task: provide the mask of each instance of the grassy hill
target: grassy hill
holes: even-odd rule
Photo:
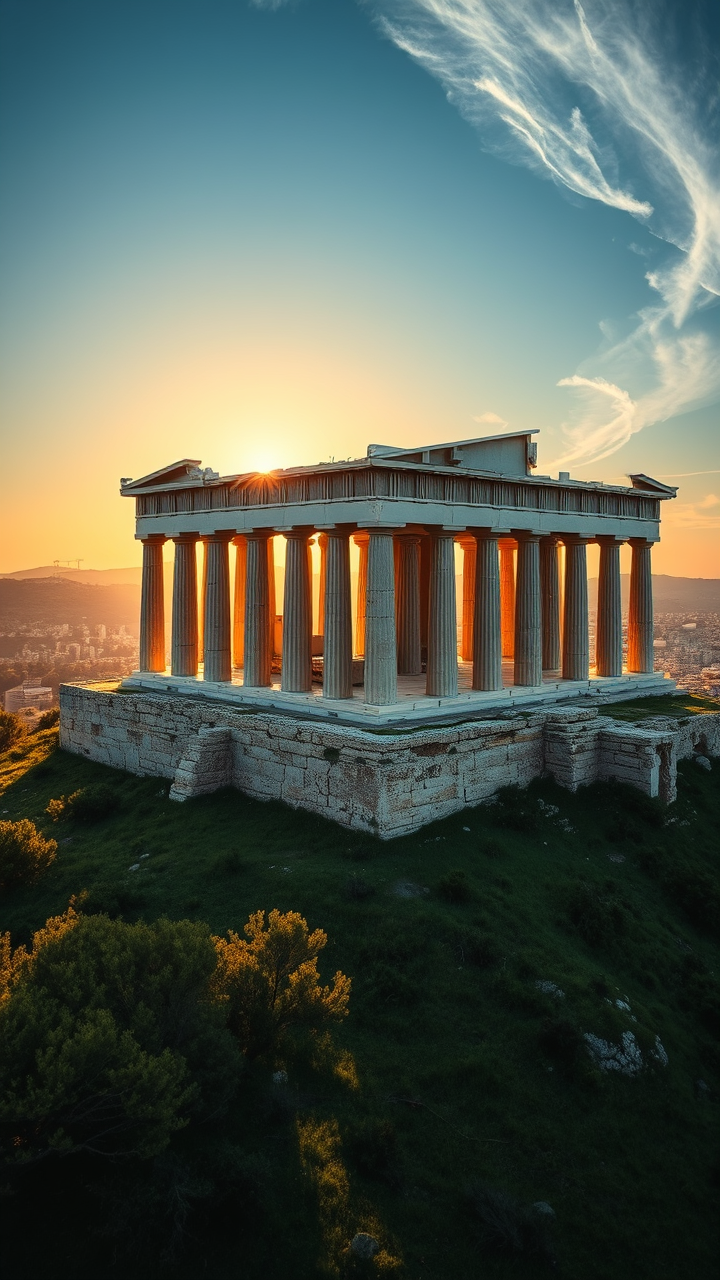
[[[320,964],[325,981],[339,968],[354,979],[349,1016],[330,1044],[248,1070],[232,1111],[221,1120],[217,1142],[234,1141],[246,1154],[229,1176],[225,1198],[208,1203],[200,1184],[190,1189],[185,1249],[164,1265],[174,1277],[289,1279],[385,1274],[431,1280],[537,1276],[551,1269],[573,1280],[708,1280],[716,1274],[717,1115],[720,1096],[717,835],[720,812],[720,763],[708,774],[689,761],[680,766],[680,798],[670,813],[629,789],[600,784],[572,796],[548,781],[385,844],[313,817],[227,791],[180,806],[167,801],[167,783],[119,773],[57,751],[49,730],[0,758],[0,819],[29,817],[60,841],[57,860],[38,885],[0,900],[0,924],[18,943],[84,890],[83,910],[152,921],[160,915],[206,921],[216,933],[239,929],[256,909],[297,910],[330,936]],[[67,1184],[44,1201],[17,1194],[5,1203],[4,1249],[16,1280],[40,1274],[64,1280],[162,1275],[161,1232],[108,1234],[105,1206],[94,1192],[92,1166],[67,1164]],[[48,822],[48,801],[101,780],[110,780],[121,805],[95,826]],[[643,1053],[644,1067],[633,1075],[597,1068],[588,1050],[585,1032],[617,1045],[631,1032]],[[345,1247],[358,1230],[381,1241],[380,1263],[353,1262]],[[533,1253],[539,1238],[525,1224],[548,1221],[550,1246]],[[287,1069],[287,1083],[272,1083],[277,1067]],[[529,1208],[538,1201],[550,1206],[554,1217]]]

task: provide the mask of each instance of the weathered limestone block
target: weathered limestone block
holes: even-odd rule
[[[203,728],[188,741],[186,752],[178,767],[169,795],[171,799],[183,801],[192,796],[209,793],[222,787],[231,785],[233,776],[233,747],[231,730],[227,728]]]

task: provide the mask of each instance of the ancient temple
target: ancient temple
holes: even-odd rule
[[[356,723],[477,713],[503,704],[556,702],[585,695],[655,690],[663,676],[653,675],[652,545],[659,540],[660,504],[677,491],[643,474],[631,475],[627,487],[537,474],[536,432],[521,432],[408,449],[372,444],[360,459],[224,477],[186,458],[140,479],[121,481],[121,493],[136,500],[136,535],[143,545],[140,669],[124,682],[127,688],[159,690]],[[586,546],[600,544],[594,663],[590,661]],[[619,548],[631,547],[631,576],[626,655],[624,659]],[[171,637],[166,637],[163,560],[168,546],[174,555]],[[285,539],[284,599],[276,602],[273,547],[277,536]],[[320,591],[313,624],[311,541],[320,545]],[[456,543],[462,548],[462,589],[456,600]]]

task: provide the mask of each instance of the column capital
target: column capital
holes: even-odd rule
[[[534,542],[539,543],[542,535],[537,531],[518,529],[513,529],[511,532],[511,536],[518,542]]]
[[[242,533],[240,534],[236,533],[231,540],[233,545],[237,547],[245,544],[246,540],[246,534]]]
[[[469,531],[476,541],[492,539],[498,540],[501,536],[507,537],[507,530],[499,531],[491,526],[474,527]]]
[[[631,537],[625,540],[631,545],[629,546],[643,548],[651,548],[660,540],[638,537]]]
[[[594,540],[592,536],[586,536],[581,534],[571,533],[562,533],[556,536],[567,546],[572,545],[585,546]]]
[[[168,539],[168,536],[164,534],[151,534],[140,538],[141,544],[144,545],[158,545],[162,546]]]
[[[224,542],[229,543],[236,535],[235,530],[229,529],[223,529],[219,530],[215,530],[203,536],[203,541],[207,541]]]
[[[600,546],[622,546],[628,539],[621,535],[607,534],[599,534],[592,540]]]
[[[199,533],[195,532],[187,532],[174,535],[172,535],[171,540],[176,546],[185,544],[196,543],[200,537]]]
[[[418,545],[422,539],[422,534],[412,532],[408,533],[402,532],[396,535],[398,541],[408,545]]]

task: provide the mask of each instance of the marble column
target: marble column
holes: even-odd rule
[[[518,530],[515,536],[518,544],[517,557],[517,575],[515,591],[514,672],[514,684],[521,686],[540,686],[542,682],[542,623],[539,548],[539,535]]]
[[[371,529],[369,533],[365,622],[365,702],[371,705],[389,705],[397,702],[397,666],[395,612],[394,551],[392,531],[385,529]]]
[[[427,659],[428,637],[429,607],[429,590],[432,554],[432,537],[426,533],[421,537],[420,550],[420,620],[421,642],[421,655]]]
[[[503,540],[500,544],[500,582],[502,653],[503,658],[514,658],[515,615],[516,583],[515,572],[515,549],[511,542]]]
[[[309,536],[307,530],[294,530],[286,534],[286,552],[283,621],[281,689],[286,692],[309,692],[312,685],[311,640],[312,634],[312,596],[308,554]]]
[[[318,535],[318,543],[320,551],[320,568],[318,602],[318,616],[317,635],[324,635],[325,631],[325,596],[326,574],[326,563],[328,539],[327,533],[323,532]],[[312,583],[312,572],[310,582]]]
[[[552,536],[542,538],[540,544],[540,566],[542,605],[542,669],[549,671],[558,671],[561,666],[560,603],[558,556],[558,539]]]
[[[198,612],[196,555],[197,535],[180,535],[172,540],[175,545],[172,610],[171,674],[179,676],[196,676],[198,667]]]
[[[244,661],[244,631],[246,584],[247,544],[245,536],[239,535],[232,540],[236,549],[235,568],[235,579],[233,617],[233,667],[242,669]]]
[[[201,587],[198,602],[198,662],[204,662],[204,620],[205,602],[207,586],[207,579],[208,559],[206,541],[203,537],[200,544],[201,548],[202,565],[201,582]]]
[[[598,676],[610,677],[622,675],[622,614],[620,560],[620,540],[609,536],[597,538],[600,548],[596,634],[596,672]]]
[[[562,677],[567,680],[586,681],[589,677],[588,601],[586,539],[569,535],[563,537],[565,548],[565,566],[562,651]]]
[[[474,645],[473,641],[475,608],[477,544],[474,537],[463,536],[457,539],[463,551],[463,563],[462,586],[463,592],[461,642],[461,657],[464,662],[474,662]]]
[[[473,690],[497,690],[503,688],[502,677],[500,579],[497,536],[489,531],[478,530],[477,534],[476,551],[476,575],[474,595],[473,656]]]
[[[166,664],[165,655],[163,545],[166,539],[162,534],[142,539],[143,551],[140,628],[140,642],[139,665],[142,672],[164,672]]]
[[[419,554],[420,536],[416,534],[400,534],[395,538],[396,560],[396,615],[397,637],[397,669],[399,674],[419,675],[421,671],[420,612],[420,569]]]
[[[323,694],[324,698],[343,699],[352,698],[352,623],[349,537],[347,532],[333,530],[327,535],[325,557],[324,599],[325,603],[324,618]]]
[[[204,680],[214,682],[229,682],[231,678],[231,632],[229,551],[230,533],[216,533],[206,539],[207,575],[204,614]]]
[[[279,652],[276,648],[275,641],[276,636],[275,632],[277,612],[274,548],[274,537],[269,533],[267,541],[268,575],[268,596],[270,661]]]
[[[441,697],[455,697],[458,690],[457,636],[454,536],[452,532],[443,530],[433,534],[429,600],[428,651],[426,691],[428,696]]]
[[[652,672],[654,668],[653,629],[653,606],[651,556],[652,543],[644,539],[628,539],[632,550],[628,626],[628,651],[627,668],[628,672],[643,673]]]
[[[268,687],[271,683],[272,642],[270,608],[271,604],[268,542],[269,536],[267,531],[254,531],[246,534],[247,548],[243,685],[250,687]]]
[[[365,656],[366,632],[367,567],[368,559],[369,535],[364,531],[359,531],[352,537],[359,551],[359,565],[357,587],[357,603],[355,652],[357,656],[361,657]]]

